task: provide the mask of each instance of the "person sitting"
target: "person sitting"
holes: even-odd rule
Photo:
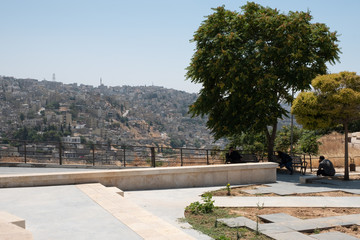
[[[281,168],[285,166],[290,173],[291,176],[293,173],[292,160],[291,156],[290,156],[287,154],[281,151],[277,151],[278,155],[281,160],[280,164],[279,165],[280,169]]]
[[[320,156],[319,161],[319,165],[317,173],[317,176],[321,175],[326,176],[334,176],[335,174],[335,170],[331,161],[327,159],[326,160],[324,156]]]
[[[230,147],[228,153],[226,153],[226,163],[241,163],[241,158],[243,157],[239,154],[240,153],[232,148],[234,147]]]

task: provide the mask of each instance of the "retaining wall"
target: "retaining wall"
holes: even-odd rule
[[[196,187],[211,186],[225,186],[228,182],[232,185],[255,183],[268,183],[276,181],[276,171],[277,163],[249,163],[218,165],[155,168],[128,169],[112,170],[103,170],[87,172],[46,173],[36,174],[8,175],[0,175],[0,187],[27,187],[91,183],[100,183],[106,186],[115,186],[123,190],[135,190],[154,189],[177,188]]]

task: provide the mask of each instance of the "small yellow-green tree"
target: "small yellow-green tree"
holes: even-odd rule
[[[292,108],[292,112],[295,116],[298,123],[302,124],[304,128],[311,129],[318,129],[332,127],[341,124],[343,125],[345,134],[345,172],[344,179],[349,181],[348,150],[348,127],[349,123],[360,119],[360,77],[353,72],[342,72],[337,74],[321,75],[312,80],[313,91],[309,92],[301,92],[294,101]]]

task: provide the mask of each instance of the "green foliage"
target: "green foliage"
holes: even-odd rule
[[[352,72],[342,72],[338,74],[332,74],[319,76],[313,80],[312,84],[314,88],[314,91],[308,92],[301,92],[295,100],[292,109],[297,121],[298,122],[308,129],[319,129],[337,126],[339,124],[349,123],[359,119],[360,115],[358,110],[360,105],[360,77]]]
[[[193,40],[196,44],[196,50],[187,69],[187,78],[193,82],[203,84],[197,99],[190,107],[189,112],[194,116],[208,116],[207,125],[214,135],[215,139],[237,135],[252,130],[256,132],[269,131],[271,125],[274,133],[267,133],[268,145],[268,152],[272,152],[272,148],[275,137],[277,120],[287,113],[280,104],[284,102],[290,103],[292,99],[291,92],[310,88],[310,81],[317,75],[326,73],[326,62],[334,63],[338,58],[339,51],[336,32],[331,32],[325,24],[311,23],[312,17],[308,12],[291,12],[284,14],[279,11],[250,2],[242,7],[242,12],[230,11],[222,7],[214,8],[215,12],[206,18],[195,33]]]
[[[188,206],[187,205],[186,210],[192,212],[190,213],[197,214],[202,213],[204,214],[213,212],[215,207],[214,204],[214,200],[212,200],[212,194],[208,192],[202,196],[202,199],[203,203],[201,203],[197,201],[192,203]]]
[[[60,141],[61,137],[68,133],[69,132],[61,133],[63,132],[57,130],[55,126],[49,126],[43,130],[42,134],[39,133],[37,128],[29,128],[25,127],[19,128],[13,135],[14,139],[30,141],[35,142],[40,141],[44,142],[45,141]]]
[[[231,240],[231,238],[229,238],[223,235],[219,236],[221,237],[216,238],[216,240]]]
[[[81,144],[86,144],[87,142],[86,138],[84,136],[80,136],[81,142]]]
[[[283,127],[279,132],[278,130],[277,136],[275,142],[275,149],[279,151],[288,152],[291,146],[291,127],[289,126],[283,126]],[[302,135],[302,129],[295,126],[293,126],[293,146],[295,147]]]
[[[171,137],[170,142],[171,147],[176,148],[180,148],[184,146],[185,145],[185,141],[181,139],[175,137]]]
[[[201,143],[199,139],[196,139],[194,143],[195,148],[200,148],[201,147]]]
[[[298,145],[299,152],[307,153],[308,154],[313,155],[317,155],[319,151],[319,145],[321,144],[318,140],[320,136],[314,131],[304,130],[299,140]]]
[[[212,213],[204,214],[191,214],[189,211],[185,212],[185,217],[187,221],[191,224],[193,228],[209,236],[213,239],[251,239],[264,240],[271,239],[263,235],[256,235],[256,233],[250,230],[245,227],[241,228],[231,228],[226,225],[221,223],[217,221],[217,219],[224,218],[232,218],[240,216],[233,213],[232,209],[224,208],[215,208]],[[217,225],[214,227],[215,223]]]
[[[302,124],[306,129],[322,129],[336,126],[340,124],[344,125],[345,139],[345,172],[344,179],[349,180],[348,157],[348,152],[347,139],[349,123],[356,121],[360,119],[360,114],[359,110],[360,106],[360,76],[358,76],[353,72],[342,72],[337,74],[322,75],[315,78],[312,82],[313,88],[314,90],[310,92],[301,92],[294,101],[292,108],[292,112],[295,116],[298,123]]]
[[[257,133],[251,132],[247,132],[239,135],[235,135],[229,138],[230,142],[227,147],[233,146],[237,148],[239,147],[245,152],[261,154],[266,150],[266,144],[267,142],[266,137],[263,132]]]
[[[72,103],[69,108],[70,110],[71,115],[73,120],[76,120],[78,118],[79,110],[77,106],[73,103]]]
[[[51,102],[46,105],[46,109],[59,109],[60,107],[60,103],[58,102]]]

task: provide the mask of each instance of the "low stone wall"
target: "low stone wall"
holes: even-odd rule
[[[255,183],[268,183],[276,181],[276,167],[279,165],[275,163],[244,163],[240,164],[215,165],[157,168],[126,169],[114,170],[103,170],[87,172],[54,173],[11,175],[4,175],[0,176],[0,187],[26,187],[73,184],[94,183],[100,183],[106,186],[115,186],[123,190],[133,190],[156,189],[193,187],[214,186],[225,186],[228,182],[232,185]]]

